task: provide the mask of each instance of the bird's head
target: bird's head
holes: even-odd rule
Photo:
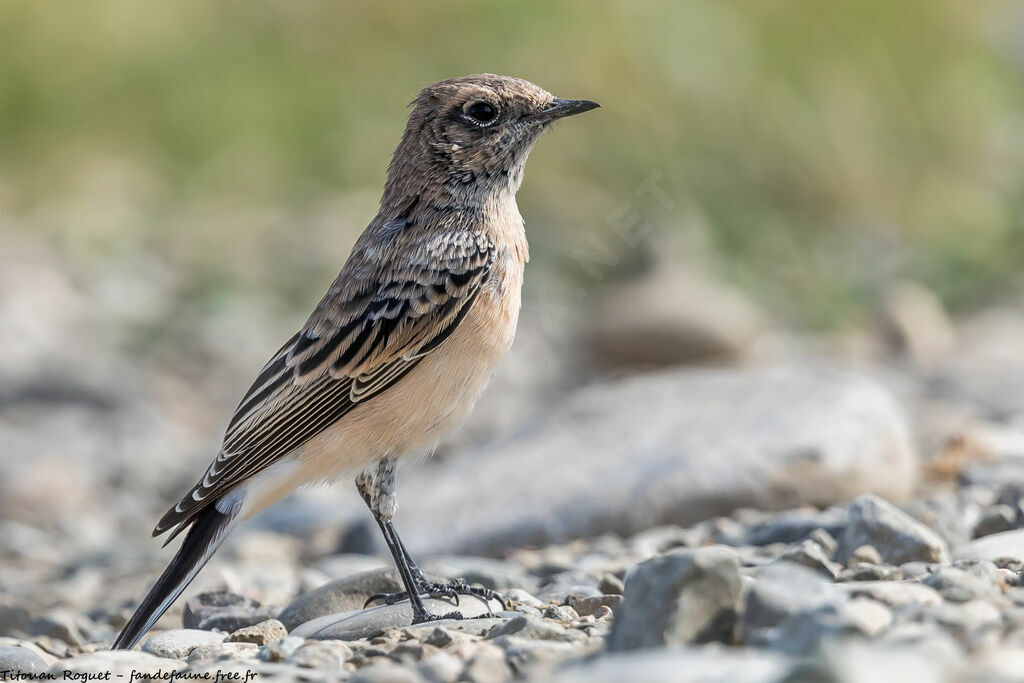
[[[389,172],[389,184],[403,184],[409,174],[419,175],[431,182],[442,183],[460,193],[483,194],[507,189],[514,193],[522,182],[522,173],[528,154],[543,131],[556,120],[595,109],[599,104],[585,100],[564,100],[523,79],[487,74],[479,74],[441,81],[425,88],[412,103],[412,110],[402,141],[396,151]]]

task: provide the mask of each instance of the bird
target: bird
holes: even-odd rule
[[[230,418],[219,452],[200,479],[157,523],[152,536],[184,537],[179,549],[118,634],[113,649],[132,649],[182,593],[237,525],[302,486],[333,483],[350,476],[379,528],[399,572],[404,591],[374,596],[366,603],[410,601],[413,624],[461,616],[458,612],[436,616],[427,609],[422,598],[467,595],[502,602],[497,593],[459,580],[433,582],[419,569],[395,530],[396,466],[403,457],[427,454],[467,416],[515,337],[528,247],[524,224],[516,200],[528,155],[543,132],[556,121],[600,107],[595,101],[561,99],[525,79],[480,73],[441,81],[425,87],[414,99],[404,132],[389,164],[378,212],[357,240],[335,281],[300,329],[266,362]]]

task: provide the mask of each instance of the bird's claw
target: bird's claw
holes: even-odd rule
[[[424,598],[446,598],[454,600],[456,606],[460,606],[460,595],[470,595],[482,599],[486,602],[493,600],[497,601],[504,609],[508,609],[505,601],[497,592],[487,588],[471,586],[462,579],[456,579],[447,583],[433,582],[423,578],[416,581],[416,587],[419,595]],[[392,605],[409,599],[409,593],[405,591],[391,593],[378,593],[369,597],[364,604],[363,609],[365,609],[378,600],[387,605]]]

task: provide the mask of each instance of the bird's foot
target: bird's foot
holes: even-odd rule
[[[497,601],[503,609],[507,608],[505,602],[497,592],[487,588],[469,585],[462,579],[456,579],[446,583],[431,581],[421,574],[414,579],[418,595],[423,598],[453,599],[457,607],[460,603],[460,595],[467,595],[479,598],[488,603],[492,600]],[[364,609],[374,602],[379,600],[388,606],[409,599],[409,593],[405,591],[393,593],[380,593],[370,596],[364,604]],[[449,616],[433,618],[461,618],[461,614],[454,612],[458,617]],[[414,615],[418,618],[422,615]]]

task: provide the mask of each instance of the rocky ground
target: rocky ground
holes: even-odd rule
[[[599,324],[577,323],[577,337],[527,308],[519,340],[471,422],[430,462],[400,472],[398,528],[428,574],[464,578],[502,593],[505,605],[464,597],[458,605],[431,600],[432,611],[465,616],[411,627],[408,605],[361,607],[369,595],[399,587],[368,517],[349,486],[304,491],[243,526],[136,651],[112,653],[105,649],[171,553],[148,536],[153,521],[197,476],[216,449],[218,432],[253,369],[294,321],[268,321],[242,299],[172,329],[166,281],[108,268],[109,281],[77,283],[46,255],[21,251],[0,269],[0,580],[0,672],[160,677],[227,674],[305,680],[402,681],[604,680],[611,681],[1024,681],[1024,312],[994,309],[953,324],[925,291],[907,285],[886,299],[875,328],[826,342],[783,333],[745,303],[704,310],[697,301],[645,312],[642,281],[605,298]],[[649,352],[622,342],[632,334],[651,341]],[[587,363],[570,349],[592,349]],[[713,358],[715,368],[687,365]]]

